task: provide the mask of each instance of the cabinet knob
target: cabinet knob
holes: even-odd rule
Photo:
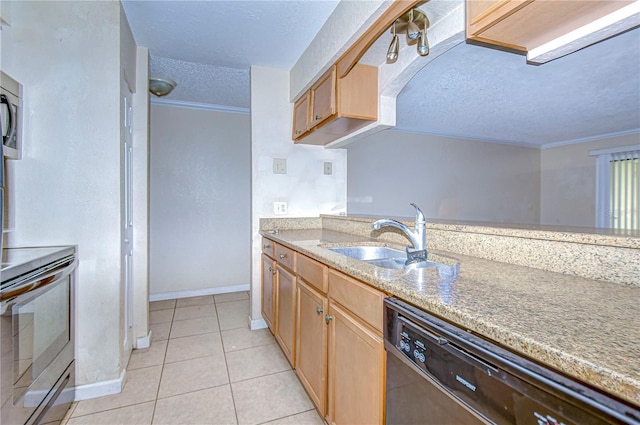
[[[281,259],[283,259],[287,257],[287,255],[285,254],[280,254],[279,257]]]
[[[295,134],[299,134],[302,132],[300,130],[296,130]]]
[[[315,120],[320,120],[321,118],[321,116],[317,115],[315,116]]]
[[[275,275],[277,271],[276,270],[276,269],[271,266],[269,266],[269,271],[273,274]]]
[[[317,314],[321,314],[323,312],[323,308],[321,307],[317,307],[316,310]]]
[[[264,244],[263,247],[263,249],[266,249],[271,248],[271,245],[267,244]]]
[[[325,315],[325,321],[328,325],[329,321],[330,321],[334,318],[333,317],[332,315]]]

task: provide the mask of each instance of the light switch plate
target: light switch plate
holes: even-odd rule
[[[273,173],[276,174],[286,174],[287,172],[286,158],[274,158],[273,161]]]
[[[324,166],[323,168],[324,172],[324,175],[332,175],[332,162],[324,162]]]

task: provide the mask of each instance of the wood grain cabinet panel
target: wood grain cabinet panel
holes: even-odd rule
[[[329,270],[329,296],[348,309],[380,333],[383,331],[383,300],[385,296],[383,292],[377,290],[344,274],[334,270]]]
[[[334,66],[329,71],[324,74],[312,87],[310,91],[311,97],[311,127],[314,127],[322,123],[336,113],[336,71]]]
[[[278,264],[283,266],[290,270],[291,272],[295,272],[295,260],[296,252],[284,246],[279,244],[275,244],[274,251],[274,258]]]
[[[272,241],[266,238],[262,238],[262,252],[272,258],[274,258],[274,251],[275,243]]]
[[[321,263],[303,255],[297,253],[296,266],[297,275],[303,279],[317,290],[325,294],[327,293],[328,287],[328,267]]]
[[[277,273],[277,311],[276,309],[277,323],[275,336],[285,355],[295,369],[295,340],[296,318],[296,277],[279,264],[276,265]]]
[[[328,313],[328,301],[326,297],[315,290],[313,286],[298,278],[297,285],[297,319],[296,342],[296,372],[301,382],[322,416],[326,415],[327,374],[328,336],[327,327],[324,316]]]
[[[384,396],[386,355],[382,337],[365,326],[350,313],[330,300],[329,313],[331,319],[329,323],[329,382],[328,395],[329,399],[328,414],[329,423],[340,425],[365,424],[384,424]]]
[[[308,92],[294,104],[293,131],[292,138],[295,140],[299,138],[304,136],[308,131],[310,127],[309,123],[310,121],[310,92]]]
[[[567,0],[466,0],[466,20],[467,39],[495,45],[522,52],[526,52],[558,38],[632,3],[634,0],[620,0],[616,1],[602,0],[583,1]]]
[[[261,309],[262,316],[271,332],[275,334],[275,317],[274,312],[276,309],[275,284],[276,265],[275,261],[264,254],[262,254],[262,284],[261,288],[262,292]]]
[[[378,114],[378,68],[367,65],[357,64],[344,78],[337,78],[335,64],[310,89],[311,102],[309,126],[309,132],[301,137],[294,138],[295,143],[318,145],[325,145],[344,136],[377,120]],[[296,118],[294,114],[294,127]]]

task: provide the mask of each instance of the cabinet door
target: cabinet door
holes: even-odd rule
[[[277,286],[276,317],[277,323],[275,336],[281,347],[285,355],[293,367],[295,367],[295,320],[296,311],[295,307],[296,297],[296,281],[294,276],[289,272],[278,264],[276,267],[277,271]]]
[[[345,425],[366,424],[384,424],[384,384],[386,355],[382,337],[375,333],[344,309],[331,301],[329,308],[330,319],[329,324],[329,420],[331,424]]]
[[[311,88],[311,96],[312,102],[310,127],[316,126],[324,121],[336,113],[336,71],[334,65],[330,70],[319,79]]]
[[[272,333],[275,333],[275,319],[274,312],[276,308],[275,304],[274,289],[275,289],[274,285],[276,269],[276,265],[274,261],[266,255],[262,253],[262,296],[261,309],[262,315]]]
[[[296,340],[296,373],[322,416],[326,416],[326,388],[327,366],[327,353],[328,343],[327,326],[325,322],[325,315],[328,311],[328,303],[327,298],[305,283],[302,279],[298,278],[297,285],[297,317]]]
[[[293,121],[293,132],[292,137],[294,141],[308,132],[309,126],[310,98],[310,92],[308,92],[294,104]]]

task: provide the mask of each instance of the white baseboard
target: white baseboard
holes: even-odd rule
[[[75,400],[77,401],[100,397],[103,396],[116,394],[121,392],[126,380],[126,369],[121,372],[120,378],[107,381],[103,381],[90,384],[80,385],[75,387]]]
[[[149,348],[151,344],[152,331],[150,330],[147,336],[142,337],[138,337],[136,340],[135,347],[137,349],[142,349]]]
[[[149,301],[158,301],[182,298],[210,295],[215,295],[234,292],[246,291],[250,290],[250,284],[244,284],[242,285],[236,285],[210,288],[195,290],[180,291],[156,293],[149,295]]]
[[[250,330],[254,330],[263,329],[268,327],[266,321],[262,318],[254,320],[249,317]]]

